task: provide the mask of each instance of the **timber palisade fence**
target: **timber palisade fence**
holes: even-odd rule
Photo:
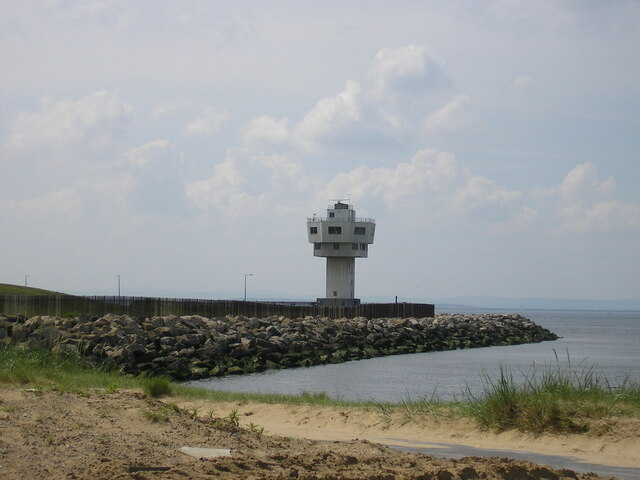
[[[433,317],[435,313],[434,305],[421,303],[367,303],[351,306],[323,306],[312,304],[276,303],[249,301],[196,299],[114,296],[31,295],[0,295],[0,313],[9,314],[21,314],[28,318],[37,315],[62,316],[122,314],[140,317],[198,315],[209,318],[231,315],[239,315],[262,318],[273,316],[282,316],[294,319],[307,316],[335,318],[353,318],[357,317],[374,318],[418,318]]]

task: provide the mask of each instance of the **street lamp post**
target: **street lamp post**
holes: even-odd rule
[[[25,275],[24,284],[25,287],[27,287],[27,278],[31,275],[26,274],[28,275]]]
[[[117,278],[118,286],[118,296],[119,298],[121,293],[120,288],[120,275],[118,274],[116,274]]]
[[[246,303],[247,295],[247,277],[249,276],[253,276],[252,272],[244,275],[244,300]]]

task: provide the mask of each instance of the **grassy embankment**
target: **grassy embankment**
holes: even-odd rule
[[[65,294],[58,292],[47,290],[31,287],[0,283],[0,295],[65,295]]]
[[[508,371],[503,371],[497,379],[485,378],[485,390],[482,395],[462,394],[460,400],[453,402],[440,402],[434,397],[397,404],[368,402],[363,403],[333,400],[324,394],[304,394],[296,396],[265,394],[248,394],[217,392],[191,388],[169,382],[164,379],[135,377],[99,368],[87,368],[80,358],[52,354],[48,351],[28,349],[13,345],[1,345],[0,350],[0,388],[30,388],[83,394],[112,392],[119,389],[141,389],[151,396],[169,394],[191,400],[218,401],[250,401],[267,403],[306,404],[359,408],[377,411],[385,418],[397,413],[408,423],[426,416],[449,417],[468,416],[474,418],[481,427],[497,431],[515,429],[536,433],[547,432],[585,432],[594,421],[611,416],[640,416],[640,384],[629,382],[617,387],[611,386],[606,379],[598,376],[593,369],[581,369],[567,372],[560,368],[546,370],[539,375],[530,374],[523,382],[517,382]]]

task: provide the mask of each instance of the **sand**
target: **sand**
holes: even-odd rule
[[[414,418],[410,422],[401,413],[392,418],[384,418],[377,412],[340,408],[259,404],[255,403],[245,404],[236,402],[209,404],[176,401],[185,408],[212,409],[216,415],[225,416],[235,409],[243,417],[242,422],[251,422],[263,426],[268,434],[329,441],[346,441],[357,438],[388,445],[411,446],[423,447],[430,442],[435,448],[440,444],[458,444],[476,448],[530,452],[547,455],[570,456],[578,458],[587,463],[636,468],[640,467],[640,418],[610,418],[593,425],[589,434],[543,435],[538,436],[512,431],[497,434],[483,431],[470,419],[435,419],[431,417]]]
[[[592,474],[580,474],[505,458],[467,458],[452,460],[396,451],[375,442],[394,437],[404,442],[451,442],[513,449],[521,446],[529,450],[580,455],[596,463],[638,466],[638,427],[637,423],[603,435],[532,438],[517,434],[490,435],[479,431],[465,421],[416,421],[403,426],[395,418],[387,421],[374,413],[348,409],[229,403],[186,403],[170,399],[152,400],[137,392],[93,392],[87,395],[0,389],[0,479],[198,479],[213,478],[236,479],[439,479],[501,478],[510,480],[529,479],[600,478]],[[209,459],[196,458],[180,451],[185,446],[197,448],[229,449],[232,456]]]

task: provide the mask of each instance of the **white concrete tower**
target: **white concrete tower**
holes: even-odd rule
[[[375,220],[368,218],[356,218],[353,206],[338,200],[328,207],[326,218],[313,217],[307,219],[307,226],[309,242],[313,244],[313,252],[316,257],[326,257],[326,297],[317,299],[319,304],[326,305],[354,305],[361,302],[355,298],[355,258],[368,258],[368,245],[373,243],[375,230]]]

